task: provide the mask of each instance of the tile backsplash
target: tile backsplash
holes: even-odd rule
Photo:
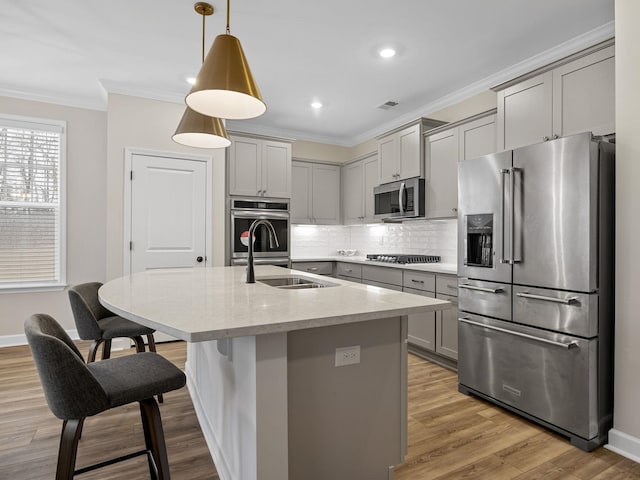
[[[292,225],[291,248],[292,257],[299,258],[321,256],[337,256],[337,249],[355,249],[359,256],[371,253],[390,253],[425,254],[440,255],[443,263],[457,263],[457,219],[446,219],[444,220],[416,220],[404,223],[390,224],[360,225],[332,226]]]

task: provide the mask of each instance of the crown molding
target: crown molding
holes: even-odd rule
[[[106,111],[107,107],[106,97],[101,94],[99,98],[91,98],[60,94],[53,92],[34,92],[8,87],[0,86],[0,96],[8,97],[22,100],[45,103],[64,106],[91,110]]]
[[[185,95],[175,94],[177,93],[164,90],[146,88],[128,83],[109,80],[104,79],[100,79],[99,82],[108,94],[116,94],[128,96],[138,97],[172,103],[185,105]]]
[[[351,147],[357,145],[394,129],[419,117],[426,117],[439,110],[450,106],[472,97],[500,84],[573,54],[607,40],[615,36],[615,23],[611,21],[592,30],[526,59],[496,73],[440,98],[376,128],[362,133],[354,137]]]

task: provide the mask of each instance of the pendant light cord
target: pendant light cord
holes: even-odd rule
[[[226,23],[226,34],[229,35],[230,35],[230,0],[227,0],[227,4]]]
[[[205,55],[205,20],[206,16],[203,12],[202,17],[202,42],[201,57],[201,61],[202,65],[204,63]]]

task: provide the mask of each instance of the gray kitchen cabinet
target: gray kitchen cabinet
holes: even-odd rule
[[[436,312],[436,340],[435,351],[440,354],[453,360],[457,360],[458,356],[458,319],[457,296],[457,277],[453,275],[444,275],[438,274],[436,277],[436,298],[449,301],[455,306],[452,309]]]
[[[501,151],[590,130],[596,135],[607,135],[615,132],[615,115],[614,46],[610,45],[585,54],[577,54],[569,58],[564,62],[557,62],[553,68],[514,84],[510,82],[496,88],[498,96],[497,132],[498,148]]]
[[[375,284],[383,284],[395,286],[402,288],[403,284],[403,273],[402,269],[396,268],[374,266],[372,265],[362,265],[362,277],[363,283],[374,284],[370,282],[375,282]]]
[[[277,198],[291,198],[291,144],[284,142],[240,136],[229,136],[232,142],[229,151],[229,195],[252,196],[257,196]]]
[[[496,152],[496,117],[493,110],[450,125],[433,130],[425,139],[426,217],[431,218],[456,217],[457,213],[457,165],[459,161]]]
[[[449,301],[454,304],[454,308],[437,312],[429,312],[410,315],[408,321],[408,343],[423,350],[436,353],[450,360],[457,361],[458,355],[458,338],[457,281],[457,277],[452,275],[417,272],[404,270],[404,292],[416,294]]]
[[[340,220],[340,167],[333,165],[294,161],[292,165],[292,191],[290,209],[292,223],[315,224],[338,224]]]
[[[366,223],[375,221],[373,188],[378,184],[378,161],[377,156],[372,156],[352,163],[342,167],[343,209],[343,222],[346,224]]]
[[[417,314],[412,314],[408,316],[408,340],[409,344],[414,345],[426,350],[436,352],[436,312],[424,312]],[[403,292],[410,293],[435,298],[435,290],[436,274],[428,272],[421,272],[409,270],[404,270],[403,275]]]
[[[359,283],[362,283],[362,265],[346,262],[336,262],[336,277],[342,279]]]
[[[422,164],[421,128],[420,124],[416,124],[379,139],[378,146],[379,168],[379,183],[382,184],[423,175]]]
[[[330,261],[314,261],[310,262],[292,262],[292,269],[306,272],[321,275],[326,275],[330,276],[333,275],[334,267],[334,262]]]

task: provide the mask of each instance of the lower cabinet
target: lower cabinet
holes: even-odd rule
[[[436,333],[435,352],[452,359],[457,360],[458,356],[458,318],[457,297],[441,294],[436,294],[436,298],[449,301],[455,306],[452,309],[436,312]]]
[[[333,275],[334,266],[334,262],[330,261],[318,261],[314,262],[292,262],[292,269],[311,273],[321,275],[326,275],[330,276]]]
[[[345,262],[337,262],[336,267],[336,277],[341,279],[358,283],[362,283],[362,266],[358,264],[351,263]]]
[[[407,281],[409,271],[405,271],[404,291],[406,292],[449,301],[455,306],[450,309],[437,312],[430,312],[410,315],[408,322],[408,343],[424,350],[430,351],[456,361],[458,357],[458,317],[456,289],[457,285],[457,279],[454,275],[436,274],[423,274],[423,279],[417,278],[413,271]],[[413,288],[420,281],[422,289]],[[435,276],[435,281],[431,279]]]

